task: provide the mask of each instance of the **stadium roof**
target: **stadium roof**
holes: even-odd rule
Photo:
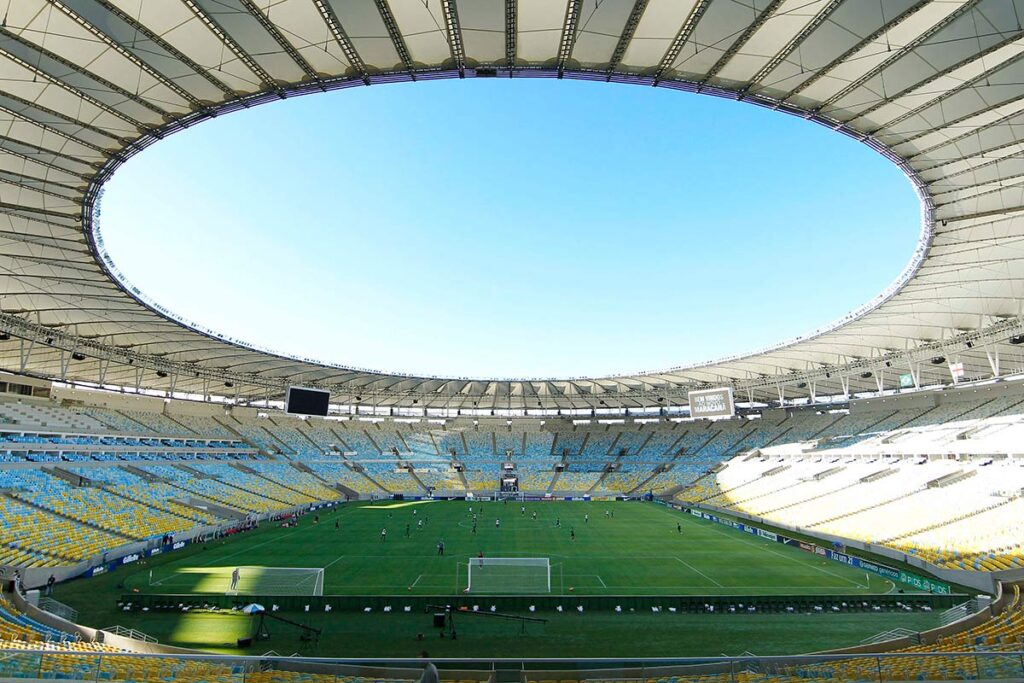
[[[768,400],[893,388],[904,373],[922,384],[951,382],[949,362],[964,362],[966,378],[990,377],[1021,369],[1022,353],[1008,339],[1021,333],[1024,274],[1024,0],[278,0],[9,0],[0,27],[0,328],[11,336],[0,342],[0,367],[51,378],[251,399],[278,398],[289,383],[331,388],[334,402],[448,408],[583,408],[681,404],[688,389],[730,384],[742,399]],[[246,347],[171,318],[117,278],[95,230],[96,203],[103,181],[132,154],[174,132],[209,118],[278,98],[381,83],[463,77],[565,77],[653,86],[734,98],[809,119],[861,140],[900,165],[922,197],[922,233],[918,252],[894,287],[849,317],[815,334],[756,354],[668,370],[603,378],[551,380],[481,380],[415,377],[326,365]],[[861,254],[835,254],[835,258],[872,258],[870,243]]]

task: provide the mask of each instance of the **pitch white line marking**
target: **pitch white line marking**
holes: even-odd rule
[[[607,588],[607,586],[600,575],[596,575],[602,586],[602,587]]]
[[[792,557],[772,550],[762,545],[751,543],[741,538],[735,538],[733,539],[752,547],[758,548],[764,551],[782,558],[792,561],[840,579],[861,589],[867,589],[868,587],[850,579],[808,562],[805,562],[803,558]],[[729,536],[729,535],[712,526],[707,527],[707,528],[724,536]],[[811,556],[816,559],[817,555]]]
[[[676,560],[681,563],[688,568],[698,574],[710,581],[714,584],[719,587],[724,587],[723,585],[714,579],[703,572],[694,567],[690,564],[678,557],[675,557]]]
[[[762,545],[753,543],[737,537],[742,534],[729,534],[716,528],[717,523],[707,520],[703,520],[709,523],[706,525],[702,525],[702,527],[723,536],[731,538],[751,547],[754,547],[777,556],[817,570],[840,579],[861,589],[867,589],[868,587],[845,577],[817,566],[812,563],[807,563],[801,558],[794,557],[771,550]],[[676,516],[664,509],[664,512],[670,516],[674,517]]]
[[[250,546],[244,547],[237,551],[227,555],[212,558],[210,561],[198,564],[198,566],[210,566],[215,562],[221,562],[229,558],[234,557],[249,552],[254,549],[273,543],[278,542],[283,539],[295,535],[300,530],[296,529],[279,537],[273,538],[267,540]]]
[[[410,586],[414,588],[416,586],[420,579],[422,579],[423,575],[422,574],[417,577],[417,579],[413,582],[414,583]]]
[[[323,567],[324,570],[332,566],[346,557],[345,555],[340,555],[340,556]]]

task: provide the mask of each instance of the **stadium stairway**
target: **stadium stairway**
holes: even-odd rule
[[[747,498],[730,501],[723,506],[725,509],[734,508],[752,501],[771,496],[781,492],[790,490],[802,486],[807,482],[799,480],[789,484],[778,488],[770,489]]]
[[[311,467],[305,463],[299,462],[295,462],[292,464],[301,470],[308,470],[310,474],[314,476],[327,486],[340,492],[349,498],[354,499],[359,499],[361,493],[353,488],[340,482],[333,482],[325,478]],[[343,466],[350,471],[354,471],[348,463],[343,461]]]
[[[733,493],[742,488],[763,482],[766,478],[782,472],[790,466],[780,466],[780,467],[769,469],[768,471],[759,473],[757,477],[743,482],[727,489],[716,489],[714,493],[698,500],[695,502],[713,504],[718,505],[719,503],[714,500],[719,497],[724,501],[726,496]]]
[[[611,472],[611,471],[606,465],[601,474],[591,487],[586,491],[586,495],[592,495],[593,493],[601,488],[601,485],[606,479]],[[618,461],[618,457],[616,460]]]
[[[694,456],[699,455],[702,450],[706,447],[721,433],[720,430],[709,430],[708,431],[712,432],[707,438],[700,441],[696,447],[686,455]]]
[[[411,479],[421,488],[423,495],[427,495],[428,488],[420,478],[416,474],[413,467],[411,465],[407,472]]]
[[[384,455],[385,451],[381,447],[376,439],[370,434],[368,430],[364,429],[360,429],[361,435],[368,439],[372,445],[377,451],[377,455]]]
[[[273,455],[270,451],[252,438],[244,434],[238,427],[239,423],[234,418],[230,417],[221,418],[215,417],[213,419],[236,438],[249,445],[262,455],[267,456]],[[275,438],[274,442],[279,443]],[[258,427],[262,430],[264,428]]]
[[[1013,499],[1006,499],[999,502],[980,509],[970,511],[969,513],[958,515],[952,518],[942,520],[926,526],[908,531],[903,532],[898,535],[887,538],[879,539],[877,542],[881,544],[890,544],[895,541],[946,526],[954,523],[1010,504]]]
[[[329,488],[333,488],[335,484],[325,479],[305,463],[300,461],[291,461],[289,464],[297,470],[311,476]]]
[[[223,496],[211,491],[206,491],[188,486],[185,482],[176,480],[169,483],[192,498],[198,499],[214,505],[213,509],[216,515],[231,518],[243,518],[248,514],[261,512],[259,508],[227,500]],[[174,467],[187,473],[189,477],[201,480],[213,479],[223,486],[231,486],[214,477],[177,463]],[[251,495],[259,495],[249,492],[245,492]]]
[[[284,499],[277,493],[274,495],[264,492],[260,492],[252,488],[247,487],[237,483],[219,480],[224,484],[251,495],[279,504],[281,508],[294,507],[296,504],[316,502],[314,498],[303,493],[299,493],[299,495],[308,499],[304,501],[289,501]],[[263,481],[286,490],[291,490],[282,485],[265,479]]]
[[[784,442],[784,439],[796,428],[793,426],[785,426],[782,430],[767,441],[759,446],[757,448],[767,448],[777,443]],[[794,418],[790,416],[786,419],[791,422]]]
[[[775,508],[763,511],[761,516],[766,516],[776,512],[832,496],[836,493],[843,490],[847,490],[864,482],[858,482],[852,485],[845,484],[837,488],[829,490],[819,494],[797,500]]]
[[[130,536],[120,531],[100,525],[90,520],[81,519],[65,514],[62,512],[34,502],[16,491],[0,494],[0,498],[6,497],[16,501],[26,506],[43,512],[66,521],[74,525],[79,525],[109,534],[129,542],[136,542],[145,539],[141,537]]]
[[[262,433],[267,435],[268,439],[280,453],[286,454],[294,452],[294,449],[291,447],[275,433],[264,425],[256,425],[256,429],[261,430]]]
[[[90,411],[88,415],[102,423],[115,432],[119,432],[123,431],[122,426],[114,417],[114,415],[106,414],[102,411]],[[129,424],[140,433],[150,433],[152,430],[144,424],[133,419],[117,411],[112,411],[118,418],[123,420]]]
[[[192,429],[169,413],[164,413],[164,417],[168,420],[177,425],[186,433],[192,433],[198,436],[203,436]]]
[[[810,522],[805,525],[808,529],[823,525],[837,520],[849,517],[865,512],[875,510],[881,507],[903,501],[909,496],[923,492],[927,489],[921,489],[908,493],[905,492],[900,495],[859,508],[847,511],[842,514],[828,518]]]
[[[314,451],[319,451],[323,449],[303,430],[299,428],[303,423],[301,421],[291,420],[289,421],[298,423],[295,425],[287,425],[291,430],[300,436],[300,438],[304,439],[304,444]],[[286,424],[281,417],[275,418],[271,417],[268,421],[276,426],[281,426]],[[293,450],[291,447],[289,450]]]
[[[206,523],[198,517],[199,510],[197,510],[197,516],[191,517],[184,516],[184,514],[175,511],[169,506],[159,506],[150,501],[145,501],[131,495],[125,491],[108,485],[100,485],[102,489],[111,495],[116,496],[131,502],[141,507],[156,510],[191,523],[192,525],[196,525]]]
[[[616,451],[615,446],[620,440],[622,436],[620,432],[615,438],[610,448],[610,452],[614,452],[615,456],[614,460],[611,464],[615,466],[614,469],[606,468],[599,478],[587,493],[591,494],[601,489],[603,483],[611,472],[619,472],[623,459],[624,452],[621,449]],[[635,490],[635,486],[632,490]]]
[[[638,485],[631,490],[627,492],[627,495],[637,495],[644,492],[649,482],[657,478],[662,474],[671,471],[671,465],[667,465],[668,469],[657,468],[653,471]],[[662,492],[661,495],[671,498],[674,494],[683,488],[683,485],[675,485]]]
[[[571,440],[568,446],[564,445],[567,438],[565,434],[556,431],[552,444],[552,455],[558,457],[562,457],[567,454],[571,456],[574,455],[579,455],[583,447],[578,447],[574,449]]]
[[[295,493],[300,496],[316,499],[315,497],[311,496],[306,492],[289,485],[283,481],[276,480],[271,478],[265,474],[253,468],[242,463],[232,463],[232,467],[255,477],[259,480],[265,481]],[[295,461],[288,461],[287,464],[293,466]]]
[[[136,466],[128,464],[121,464],[120,468],[131,474],[140,478],[148,482],[155,483],[171,484],[174,483],[170,481]]]
[[[358,465],[352,469],[363,477],[374,487],[381,492],[388,495],[392,495],[393,492],[385,488],[368,473],[365,468]]]

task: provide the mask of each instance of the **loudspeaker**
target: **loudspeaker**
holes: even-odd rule
[[[244,638],[237,638],[237,647],[243,648],[252,646],[253,641],[253,637],[246,637]]]
[[[445,626],[446,618],[445,613],[433,613],[433,626],[436,628],[444,628]]]

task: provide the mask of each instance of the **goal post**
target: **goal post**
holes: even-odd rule
[[[486,594],[526,594],[551,593],[551,569],[549,558],[483,558],[478,557],[467,560],[467,593]]]
[[[323,596],[324,568],[265,567],[261,566],[239,566],[237,583],[232,586],[234,568],[226,568],[225,591],[227,595],[299,596]]]

